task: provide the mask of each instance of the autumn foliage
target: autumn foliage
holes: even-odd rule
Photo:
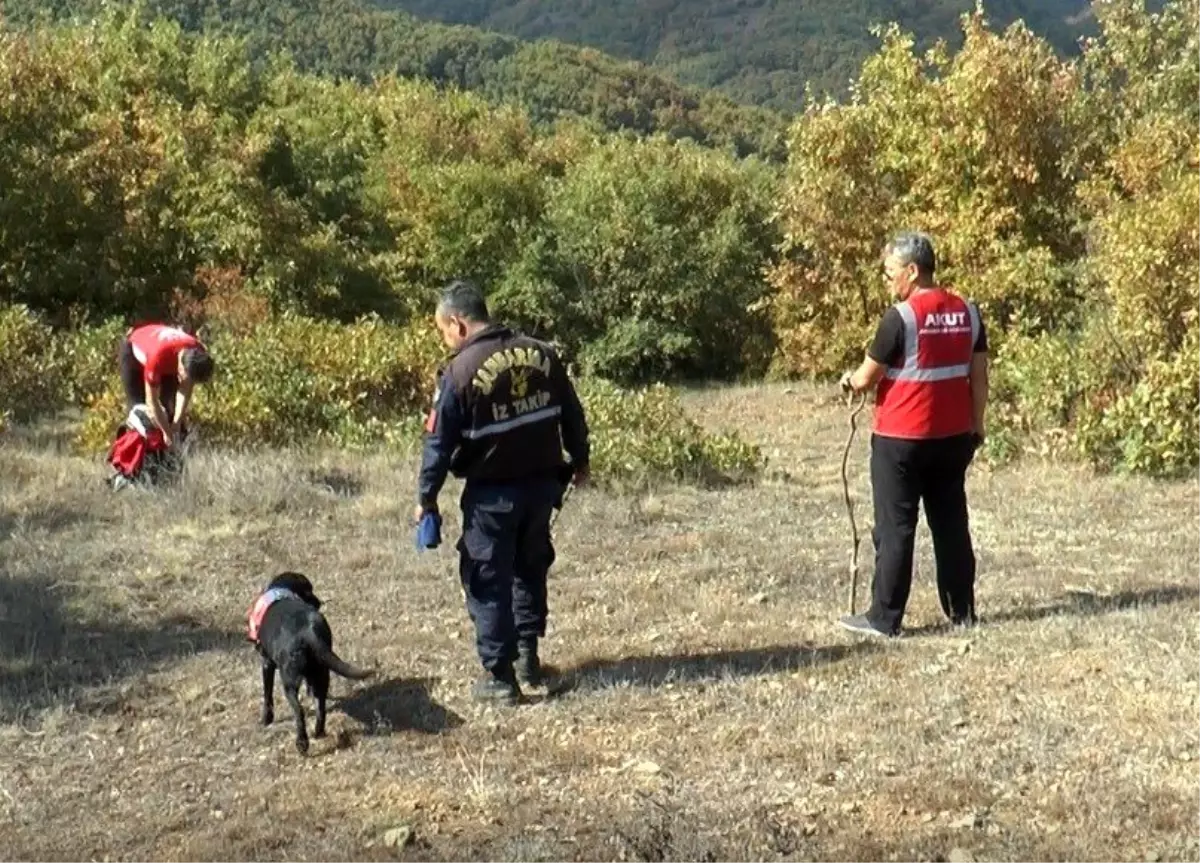
[[[911,38],[893,27],[882,34],[883,47],[866,63],[848,104],[815,106],[795,122],[779,209],[783,233],[780,261],[770,270],[778,350],[774,367],[782,374],[827,374],[858,359],[888,299],[879,280],[879,251],[890,233],[901,228],[924,228],[938,239],[939,278],[980,303],[989,327],[996,368],[992,452],[1000,456],[1024,446],[1076,450],[1097,463],[1163,475],[1193,469],[1197,463],[1197,281],[1200,256],[1196,1],[1180,0],[1154,16],[1128,0],[1097,4],[1103,33],[1077,61],[1064,61],[1020,25],[994,33],[978,13],[965,18],[962,51],[915,53]]]
[[[495,312],[537,335],[554,339],[577,368],[618,441],[632,441],[638,429],[619,428],[629,398],[655,404],[667,429],[625,467],[632,474],[658,463],[680,476],[704,460],[736,473],[760,458],[737,441],[710,443],[659,391],[628,388],[687,379],[831,376],[859,358],[887,301],[879,273],[879,250],[895,230],[922,227],[937,238],[942,279],[982,304],[996,361],[990,454],[997,459],[1031,449],[1079,453],[1097,465],[1170,476],[1197,466],[1197,264],[1200,248],[1196,0],[1177,0],[1153,16],[1132,0],[1097,3],[1101,35],[1070,61],[1018,24],[999,33],[979,14],[964,16],[962,48],[918,52],[910,35],[887,27],[844,104],[815,104],[794,119],[784,168],[668,137],[602,133],[568,117],[550,130],[517,107],[493,107],[476,96],[390,76],[365,84],[302,75],[285,57],[253,57],[229,37],[187,35],[175,24],[112,8],[92,23],[0,31],[0,204],[0,416],[22,421],[72,402],[92,407],[83,438],[97,447],[110,435],[118,402],[111,368],[119,335],[133,319],[169,314],[212,340],[225,373],[197,407],[213,436],[229,442],[321,440],[366,445],[405,438],[420,417],[439,350],[425,323],[436,289],[450,277],[471,276],[489,288]],[[636,450],[612,443],[613,458]]]

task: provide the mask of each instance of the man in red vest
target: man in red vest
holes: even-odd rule
[[[875,525],[873,536],[876,554],[871,606],[866,614],[842,617],[840,624],[849,631],[876,636],[898,636],[911,587],[915,536],[919,504],[922,500],[935,549],[938,593],[943,611],[955,625],[975,624],[974,589],[976,564],[969,527],[964,475],[985,435],[984,417],[988,392],[988,349],[985,329],[977,306],[934,282],[936,262],[932,242],[926,234],[903,233],[889,243],[884,252],[884,274],[896,303],[885,313],[861,367],[843,376],[842,388],[861,393],[877,385],[870,465]]]
[[[160,324],[146,324],[131,329],[121,347],[119,358],[119,370],[129,409],[139,403],[145,403],[168,446],[172,446],[178,439],[191,402],[193,384],[210,381],[215,366],[205,347],[196,337],[178,328]]]

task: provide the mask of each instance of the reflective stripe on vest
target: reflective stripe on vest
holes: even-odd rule
[[[492,423],[476,429],[468,429],[463,432],[463,437],[470,439],[476,439],[502,433],[519,427],[560,416],[562,412],[561,406],[551,406],[534,411],[527,414],[510,419]]]
[[[259,596],[248,612],[248,640],[257,643],[261,626],[269,607],[276,602],[283,599],[300,599],[292,591],[286,588],[279,587],[268,590]]]
[[[931,382],[948,380],[969,376],[970,363],[921,369],[918,364],[918,345],[919,329],[914,310],[908,301],[895,304],[904,324],[904,364],[897,368],[888,367],[885,374],[889,380],[900,381]],[[977,308],[971,303],[965,303],[970,321],[972,352],[978,339],[980,328],[980,322]]]

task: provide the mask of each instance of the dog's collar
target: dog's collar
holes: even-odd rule
[[[249,610],[248,615],[248,639],[257,644],[260,627],[268,609],[273,603],[282,599],[299,599],[291,590],[284,588],[273,588],[266,591],[259,596]]]

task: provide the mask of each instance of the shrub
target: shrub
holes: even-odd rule
[[[438,347],[426,324],[401,328],[370,318],[348,325],[285,314],[258,327],[252,338],[241,338],[221,330],[208,343],[218,369],[213,381],[197,390],[192,413],[206,440],[225,445],[266,446],[304,445],[323,443],[352,446],[368,443],[395,443],[411,437],[411,429],[429,399]],[[83,448],[94,451],[107,446],[123,410],[118,381],[113,381],[107,390],[94,400],[78,439]]]
[[[761,269],[770,258],[777,234],[769,219],[775,176],[770,169],[667,140],[608,141],[591,149],[566,168],[564,177],[551,185],[543,232],[527,246],[525,255],[507,273],[496,295],[497,307],[535,332],[544,330],[562,338],[586,372],[625,383],[692,377],[728,378],[762,372],[772,348],[768,318],[758,304],[767,292]]]
[[[1079,410],[1078,447],[1096,467],[1122,469],[1159,476],[1179,475],[1200,466],[1200,435],[1197,430],[1197,357],[1200,347],[1197,335],[1196,269],[1200,254],[1200,191],[1194,175],[1139,199],[1122,201],[1097,221],[1097,248],[1091,265],[1101,302],[1090,337],[1091,348],[1083,364],[1093,376]]]
[[[1188,328],[1182,349],[1150,362],[1144,374],[1131,388],[1113,398],[1107,394],[1099,394],[1087,400],[1081,417],[1078,438],[1080,451],[1097,466],[1159,477],[1194,476],[1200,457],[1200,381],[1197,377],[1196,359],[1200,352],[1200,330],[1193,312],[1188,317]]]
[[[190,40],[176,26],[160,22],[148,27],[133,14],[110,10],[86,28],[40,29],[30,34],[0,33],[0,88],[12,96],[0,108],[0,188],[4,188],[6,229],[0,240],[0,299],[21,302],[52,315],[62,325],[73,308],[93,317],[164,312],[163,301],[206,256],[243,254],[259,244],[251,160],[242,158],[243,143],[229,133],[238,123],[230,116],[254,96],[235,92],[249,75],[249,62],[229,42]]]
[[[774,320],[779,339],[774,368],[783,375],[832,374],[859,359],[889,299],[880,278],[879,252],[891,233],[909,227],[932,232],[939,252],[939,279],[979,302],[988,321],[991,342],[998,346],[1009,328],[1037,331],[1071,318],[1079,301],[1069,264],[1083,251],[1076,231],[1072,142],[1082,122],[1076,111],[1077,74],[1043,42],[1018,25],[1001,35],[989,31],[980,12],[963,17],[964,47],[954,57],[939,49],[919,57],[910,36],[893,27],[884,32],[881,51],[865,63],[849,105],[812,105],[793,126],[789,164],[778,209],[784,236],[780,263],[772,270]]]
[[[55,359],[62,371],[64,396],[69,403],[78,406],[85,406],[111,386],[113,378],[117,373],[118,352],[128,327],[123,320],[114,318],[94,326],[84,326],[58,332],[54,339]]]
[[[55,354],[53,332],[50,327],[28,308],[22,305],[0,306],[0,427],[11,421],[24,421],[58,405],[63,395],[63,381],[61,367]]]
[[[98,11],[89,24],[48,26],[0,34],[0,80],[14,96],[0,105],[0,179],[9,218],[0,242],[0,302],[23,302],[64,327],[81,314],[91,321],[173,315],[176,320],[237,327],[282,311],[349,323],[371,313],[397,323],[428,313],[432,292],[453,277],[474,277],[523,323],[555,332],[597,373],[627,381],[696,375],[728,377],[761,369],[772,347],[768,320],[754,305],[765,292],[760,270],[774,246],[775,230],[768,218],[776,175],[760,163],[666,140],[635,141],[594,133],[586,123],[568,123],[556,132],[539,131],[521,108],[388,75],[367,84],[302,74],[286,60],[253,61],[237,40],[188,33],[145,8],[118,4]],[[218,310],[221,294],[241,307]]]
[[[1197,430],[1197,354],[1200,347],[1196,286],[1200,246],[1200,109],[1194,96],[1200,83],[1200,37],[1194,24],[1200,4],[1193,0],[1170,2],[1161,14],[1149,14],[1140,3],[1124,1],[1103,5],[1101,20],[1105,39],[1085,56],[1085,67],[1096,85],[1091,92],[1100,157],[1088,181],[1079,186],[1079,196],[1090,218],[1087,227],[1091,246],[1085,269],[1095,301],[1089,353],[1084,364],[1095,375],[1079,410],[1078,447],[1094,465],[1161,476],[1183,475],[1200,465],[1200,435]]]
[[[219,332],[210,344],[219,369],[213,382],[198,389],[192,412],[203,440],[226,446],[377,446],[413,450],[419,442],[422,420],[430,399],[439,348],[426,323],[400,328],[370,318],[346,326],[286,314],[258,328],[253,339],[239,339]],[[604,380],[584,378],[578,385],[592,431],[594,470],[598,480],[640,484],[667,479],[704,483],[753,479],[763,462],[759,448],[732,435],[708,434],[688,417],[674,393],[663,385],[631,392]],[[88,412],[76,441],[84,451],[99,452],[107,447],[123,414],[123,396],[112,369],[108,387],[88,394]],[[102,341],[93,333],[70,337],[78,344]]]
[[[991,365],[987,454],[993,461],[1004,461],[1030,446],[1043,451],[1062,451],[1066,448],[1061,431],[1072,425],[1089,370],[1082,365],[1079,336],[1049,333],[1040,335],[1013,335],[996,351]]]
[[[765,463],[760,449],[735,435],[709,433],[688,417],[676,394],[666,386],[659,385],[633,390],[624,389],[611,382],[594,378],[585,378],[579,382],[579,391],[591,428],[593,469],[597,477],[638,485],[664,479],[703,483],[747,480],[756,476]]]
[[[203,339],[215,332],[224,332],[232,336],[247,338],[271,319],[271,307],[268,299],[247,287],[240,269],[232,267],[219,268],[201,267],[195,275],[193,292],[176,291],[169,319],[191,332],[199,333]]]

